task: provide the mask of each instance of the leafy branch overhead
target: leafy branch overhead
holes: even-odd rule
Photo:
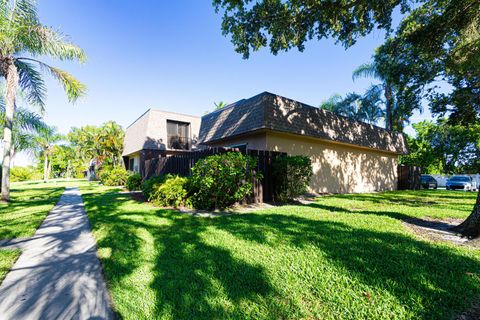
[[[307,40],[329,38],[333,38],[346,47],[352,46],[357,39],[366,35],[376,28],[392,31],[392,12],[399,6],[404,13],[410,10],[410,2],[405,0],[388,0],[382,1],[356,0],[348,0],[340,2],[315,0],[311,1],[282,0],[263,0],[254,2],[247,0],[214,0],[213,4],[217,12],[223,11],[222,32],[226,35],[230,35],[236,51],[242,54],[244,58],[248,58],[251,51],[256,51],[263,47],[268,46],[273,54],[295,48],[303,52]]]

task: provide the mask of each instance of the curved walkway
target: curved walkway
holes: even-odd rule
[[[22,249],[22,254],[4,280],[0,288],[0,315],[1,320],[27,319],[113,319],[114,317],[103,277],[100,263],[96,255],[96,248],[95,241],[91,233],[90,226],[78,188],[67,188],[57,204],[49,214],[33,237],[14,240],[1,244],[3,248],[16,247]]]

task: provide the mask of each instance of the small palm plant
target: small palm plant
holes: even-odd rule
[[[55,143],[61,141],[64,137],[58,133],[55,127],[47,127],[39,131],[38,134],[34,136],[33,140],[36,146],[39,155],[43,155],[44,161],[44,182],[48,181],[50,174],[50,165],[49,158],[52,152]]]
[[[39,19],[34,0],[0,0],[0,77],[5,79],[6,83],[5,102],[5,114],[2,181],[1,196],[3,201],[8,201],[10,197],[10,166],[12,151],[12,135],[18,90],[22,90],[28,103],[39,106],[43,111],[46,92],[46,87],[43,77],[43,73],[48,73],[62,84],[69,100],[73,102],[85,93],[85,86],[70,74],[60,69],[51,66],[39,60],[38,57],[47,56],[54,59],[83,62],[87,59],[84,51],[79,47],[69,41],[65,35],[56,30],[42,24]]]

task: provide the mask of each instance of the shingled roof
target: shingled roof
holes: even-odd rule
[[[394,132],[369,124],[338,115],[332,112],[307,105],[303,103],[267,92],[264,92],[251,98],[238,101],[223,108],[203,116],[199,136],[199,143],[207,144],[220,141],[224,139],[259,131],[266,131],[270,130],[322,139],[400,154],[408,153],[405,139],[402,134]]]

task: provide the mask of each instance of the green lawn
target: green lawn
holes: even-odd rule
[[[66,186],[82,183],[87,183],[80,181],[68,181],[60,180],[46,183],[40,182],[27,182],[13,183],[11,190],[11,202],[7,203],[0,202],[0,240],[32,236],[45,218],[48,213],[58,201]],[[20,250],[0,250],[0,284],[3,279],[20,254]]]
[[[59,199],[64,190],[64,183],[49,182],[51,183],[36,182],[24,183],[13,183],[11,190],[11,203],[4,203],[0,202],[0,239],[7,239],[32,236],[43,220]]]
[[[11,267],[15,262],[20,254],[20,250],[0,250],[0,283],[1,283],[10,269]]]
[[[124,319],[290,319],[294,318],[315,319],[448,319],[469,307],[480,295],[480,253],[472,249],[440,243],[431,243],[419,239],[401,223],[401,219],[408,217],[466,217],[475,199],[475,194],[428,191],[322,197],[311,205],[286,206],[262,211],[211,218],[201,218],[157,208],[131,200],[128,195],[119,193],[114,189],[92,185],[82,187],[87,210],[98,245],[99,253],[115,307]]]

